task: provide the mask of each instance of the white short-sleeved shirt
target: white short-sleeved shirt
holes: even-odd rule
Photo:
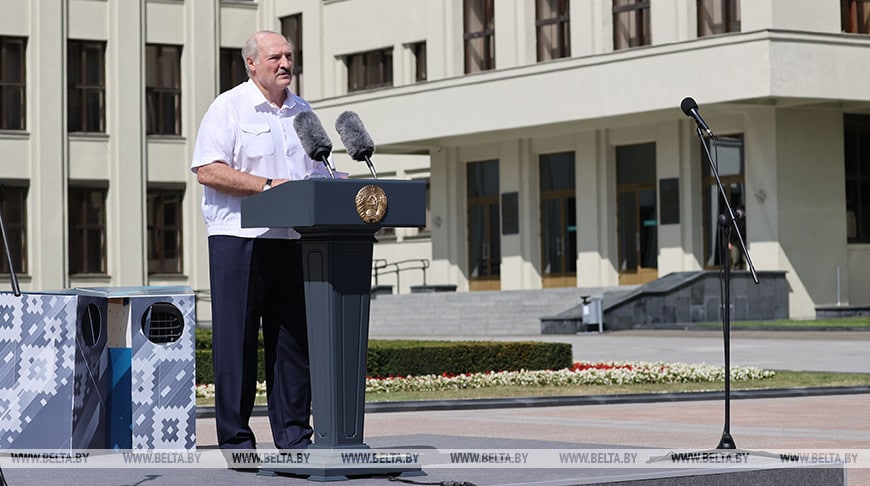
[[[202,120],[195,144],[191,168],[194,173],[202,166],[219,160],[240,171],[267,178],[299,180],[314,176],[325,178],[328,174],[322,163],[311,159],[304,151],[293,125],[296,113],[312,110],[308,103],[288,90],[286,100],[280,108],[271,105],[251,79],[221,94],[214,100]],[[226,235],[252,238],[256,237],[290,239],[300,237],[292,228],[241,228],[241,202],[245,197],[226,194],[204,185],[203,189],[202,212],[209,235]]]

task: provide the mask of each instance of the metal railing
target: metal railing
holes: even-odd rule
[[[416,270],[422,271],[422,285],[426,286],[426,273],[430,263],[428,259],[414,259],[402,260],[394,262],[389,262],[385,259],[374,259],[372,263],[372,273],[375,286],[379,285],[379,277],[392,274],[396,274],[396,294],[400,293],[400,276],[402,272]]]

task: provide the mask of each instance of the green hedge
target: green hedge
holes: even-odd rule
[[[569,343],[464,341],[370,340],[367,358],[367,376],[400,376],[434,374],[454,374],[474,372],[557,369],[567,368],[572,362],[572,349]],[[196,383],[213,383],[213,370],[211,356],[211,331],[198,328],[196,336]],[[258,381],[265,381],[263,352],[259,352]]]
[[[572,364],[572,345],[565,343],[521,342],[435,341],[390,341],[372,340],[369,344],[367,370],[367,376],[405,376],[410,375],[476,373],[476,372],[556,369],[566,368]]]

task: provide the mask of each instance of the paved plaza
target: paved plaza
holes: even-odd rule
[[[723,399],[699,396],[686,401],[663,396],[661,400],[648,399],[625,403],[606,397],[560,406],[541,406],[533,400],[505,401],[505,407],[406,408],[393,412],[389,406],[370,407],[365,419],[365,443],[374,448],[411,450],[444,449],[589,449],[640,449],[709,450],[717,446],[723,430]],[[743,394],[731,400],[731,431],[738,449],[759,452],[801,449],[870,450],[870,390],[843,390],[843,394]],[[732,340],[733,363],[776,369],[870,372],[870,332],[754,332],[735,333]],[[721,363],[721,335],[714,332],[653,331],[595,334],[572,336],[528,336],[524,338],[571,341],[576,359],[599,359]],[[10,486],[55,484],[131,485],[154,486],[207,484],[211,486],[237,484],[271,485],[314,484],[302,478],[262,475],[218,469],[173,468],[169,469],[119,469],[103,470],[9,469],[4,472]],[[632,479],[637,472],[611,468],[558,468],[536,469],[424,468],[425,476],[407,478],[421,483],[466,482],[477,485],[588,484],[603,481]],[[197,422],[197,450],[205,452],[216,449],[213,419],[204,414]],[[260,414],[252,420],[259,443],[271,448],[268,420]],[[870,469],[847,469],[848,484],[870,484]],[[400,484],[381,477],[356,479],[343,483],[350,486]]]

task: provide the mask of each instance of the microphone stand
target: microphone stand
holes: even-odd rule
[[[717,162],[714,162],[702,130],[699,126],[697,133],[705,152],[711,172],[715,178],[726,211],[719,215],[718,222],[720,234],[719,250],[722,256],[722,270],[720,274],[720,287],[721,293],[724,348],[725,388],[724,428],[722,436],[716,449],[736,449],[736,445],[730,432],[730,309],[730,272],[731,268],[730,253],[728,246],[732,230],[736,234],[738,242],[754,282],[757,286],[759,282],[755,268],[745,244],[743,236],[738,225],[736,216],[720,178],[717,167]]]
[[[16,273],[14,268],[13,261],[2,215],[2,211],[0,211],[0,235],[2,235],[2,239],[7,258],[10,274],[11,285],[14,296],[19,297],[21,294]],[[0,471],[0,478],[2,478],[2,471]],[[0,188],[2,188],[2,184],[0,184]]]
[[[322,160],[322,162],[326,168],[331,178],[331,179],[335,179],[334,168],[330,165],[329,161],[328,156],[323,156],[321,162]]]
[[[374,166],[369,156],[370,155],[364,155],[364,161],[365,161],[370,172],[373,178],[373,179],[377,179],[377,174],[375,170]]]

